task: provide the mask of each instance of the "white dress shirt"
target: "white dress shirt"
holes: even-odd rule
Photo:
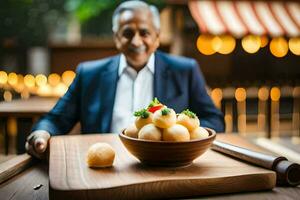
[[[135,69],[131,67],[127,64],[125,56],[122,54],[120,57],[119,69],[118,72],[119,78],[118,80],[112,117],[111,130],[112,133],[120,133],[122,129],[126,128],[130,124],[134,123],[135,118],[133,114],[135,110],[136,111],[147,107],[153,98],[154,93],[153,89],[154,69],[155,71],[154,62],[154,54],[151,55],[145,67],[137,73]]]

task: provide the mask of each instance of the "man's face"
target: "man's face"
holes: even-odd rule
[[[119,22],[119,28],[115,35],[114,40],[117,48],[120,52],[124,54],[128,63],[137,70],[139,70],[144,67],[148,60],[151,54],[158,48],[159,44],[159,33],[155,28],[152,19],[152,14],[148,11],[125,11],[120,15]]]

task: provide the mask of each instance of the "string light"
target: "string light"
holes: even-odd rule
[[[67,92],[68,88],[65,84],[61,83],[59,83],[53,90],[53,95],[58,96],[58,97],[62,96]]]
[[[213,49],[212,45],[212,41],[214,38],[214,36],[206,34],[203,34],[198,37],[196,45],[197,45],[197,48],[202,54],[207,55],[211,55],[217,52]]]
[[[235,49],[236,43],[235,39],[232,36],[228,35],[222,35],[221,37],[220,35],[221,42],[222,40],[221,46],[218,51],[218,53],[223,54],[229,54]]]
[[[277,87],[273,87],[271,90],[270,94],[272,101],[278,101],[280,98],[281,92],[280,94],[280,89]]]
[[[42,74],[38,74],[35,78],[36,85],[40,87],[46,85],[47,83],[47,77],[46,76]]]
[[[299,37],[297,38],[290,38],[288,43],[290,51],[294,54],[296,55],[300,55],[300,39]]]
[[[260,49],[261,45],[261,38],[258,36],[252,35],[248,35],[244,37],[241,42],[242,42],[242,46],[245,51],[252,54],[257,52]]]
[[[262,101],[266,101],[267,100],[269,96],[269,92],[268,88],[264,87],[261,87],[258,91],[258,98]]]
[[[24,83],[26,87],[30,88],[35,86],[35,79],[33,75],[27,74],[24,78]]]
[[[288,50],[288,44],[286,40],[282,37],[276,37],[278,38],[273,38],[270,44],[270,50],[272,54],[276,57],[283,57],[287,54]]]
[[[246,99],[246,90],[243,88],[237,88],[235,92],[235,97],[238,102],[245,101]]]
[[[72,83],[76,75],[75,72],[74,72],[70,70],[66,71],[62,74],[62,79],[64,83],[68,86]]]
[[[12,93],[9,91],[5,91],[3,95],[4,100],[7,101],[12,101]]]
[[[259,47],[263,48],[266,47],[269,41],[267,36],[261,36],[260,40],[261,38],[261,46]]]
[[[4,71],[0,71],[0,84],[6,84],[8,79],[7,73]]]
[[[48,77],[48,81],[51,86],[54,87],[60,83],[61,78],[58,74],[54,73],[52,75],[51,73]]]

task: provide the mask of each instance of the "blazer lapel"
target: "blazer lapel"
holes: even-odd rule
[[[110,132],[110,128],[111,124],[112,116],[113,109],[117,83],[118,79],[118,71],[120,56],[115,56],[114,58],[113,56],[111,63],[107,66],[105,71],[102,72],[100,79],[100,94],[101,92],[100,99],[100,110],[101,122],[100,120],[102,132],[106,133]]]

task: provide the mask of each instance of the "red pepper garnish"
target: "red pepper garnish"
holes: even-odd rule
[[[161,104],[157,105],[156,105],[148,108],[148,111],[153,113],[158,110],[162,108],[164,106]]]

